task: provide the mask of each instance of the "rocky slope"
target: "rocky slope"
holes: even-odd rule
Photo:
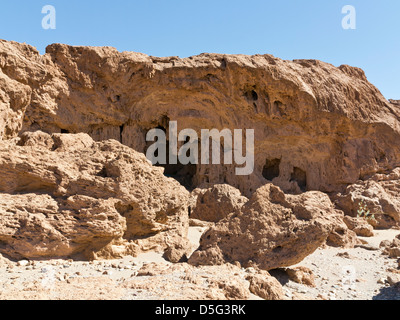
[[[400,105],[396,100],[387,101],[367,79],[362,70],[345,65],[338,67],[316,60],[285,61],[269,55],[254,56],[207,54],[181,59],[176,57],[158,58],[131,52],[121,52],[109,47],[76,47],[59,44],[50,45],[45,56],[29,45],[0,40],[0,253],[8,258],[33,260],[60,258],[89,260],[119,258],[155,251],[171,262],[180,264],[168,267],[168,274],[214,273],[216,266],[230,269],[226,273],[240,274],[239,278],[217,280],[215,298],[248,298],[250,293],[269,299],[283,298],[281,289],[267,272],[272,269],[289,267],[302,261],[324,245],[349,249],[366,244],[356,236],[374,236],[374,228],[398,228],[400,221],[399,186],[400,150]],[[205,164],[152,166],[144,154],[149,146],[145,136],[148,130],[156,128],[169,132],[169,121],[177,121],[180,130],[190,127],[200,135],[201,129],[255,129],[255,169],[250,176],[235,175],[236,164],[222,165]],[[199,244],[191,244],[188,239],[189,225],[204,227]],[[200,299],[208,297],[197,277],[183,279],[186,285],[195,281]],[[397,247],[397,240],[386,244],[388,251]],[[126,283],[127,288],[138,288],[139,283]],[[296,269],[291,276],[301,279]],[[360,211],[370,217],[359,218]]]

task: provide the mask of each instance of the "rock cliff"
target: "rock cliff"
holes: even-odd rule
[[[387,101],[368,80],[361,69],[344,65],[338,67],[316,60],[285,61],[270,55],[241,55],[207,54],[181,59],[177,57],[158,58],[138,53],[118,51],[110,47],[77,47],[60,44],[50,45],[43,56],[30,45],[0,40],[0,253],[17,258],[35,258],[80,256],[90,259],[120,256],[151,250],[165,251],[166,257],[175,262],[188,258],[187,234],[190,214],[195,218],[209,221],[212,226],[203,236],[201,246],[189,260],[194,264],[252,263],[263,269],[287,266],[298,262],[326,242],[344,246],[357,244],[355,233],[347,228],[372,232],[369,226],[357,226],[357,219],[343,221],[344,214],[355,217],[361,200],[376,217],[371,225],[377,228],[399,226],[400,105],[397,100]],[[169,132],[169,121],[176,121],[180,130],[190,128],[200,135],[201,129],[253,129],[255,134],[255,168],[250,176],[235,175],[235,164],[218,165],[206,164],[152,166],[144,155],[148,147],[145,134],[154,127]],[[197,189],[195,197],[190,198],[190,191]]]

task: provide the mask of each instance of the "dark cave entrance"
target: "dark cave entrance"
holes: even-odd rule
[[[264,165],[262,174],[264,178],[270,181],[271,181],[275,178],[279,177],[280,173],[280,166],[281,160],[279,159],[275,159],[271,160],[267,159],[266,162],[265,167]]]
[[[176,164],[169,164],[169,150],[170,144],[169,139],[167,131],[169,120],[168,118],[165,119],[163,118],[160,125],[155,128],[163,131],[166,135],[166,164],[161,164],[157,163],[155,166],[164,168],[164,175],[167,177],[172,178],[176,180],[183,186],[188,190],[191,191],[196,187],[195,185],[194,178],[197,172],[197,164],[186,164],[186,165],[179,163],[179,158]],[[149,146],[155,142],[147,142],[145,153],[146,153]],[[154,155],[158,156],[157,151]],[[180,145],[177,149],[179,150]],[[186,140],[183,144],[187,142]]]
[[[302,192],[306,192],[307,190],[307,175],[305,171],[299,168],[295,167],[291,176],[291,182],[293,181],[297,182],[298,185]]]
[[[188,190],[191,191],[195,188],[194,181],[194,177],[197,171],[197,166],[192,164],[184,165],[177,163],[179,164],[176,164],[156,165],[162,167],[165,169],[164,174],[166,177],[174,178],[176,180]]]

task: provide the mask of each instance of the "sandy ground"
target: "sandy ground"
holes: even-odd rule
[[[389,276],[397,276],[396,272],[398,267],[397,259],[392,259],[382,254],[379,245],[383,240],[391,240],[400,233],[398,230],[387,230],[383,231],[375,231],[375,236],[371,238],[361,238],[368,242],[367,246],[352,249],[326,248],[321,248],[301,262],[298,266],[308,267],[314,273],[316,287],[312,288],[307,286],[298,284],[288,280],[286,274],[281,271],[272,271],[271,274],[277,277],[283,285],[287,297],[298,299],[351,300],[400,300],[400,290],[390,285],[387,281]]]
[[[4,258],[0,258],[0,299],[87,299],[91,300],[104,299],[158,299],[155,295],[145,290],[128,290],[122,285],[128,281],[135,281],[138,271],[145,265],[150,263],[169,264],[162,258],[161,254],[148,253],[135,257],[127,257],[118,260],[89,262],[57,260],[43,261],[27,261],[11,262]],[[292,282],[282,270],[277,270],[270,272],[282,283],[287,300],[309,299],[338,300],[400,300],[400,290],[390,285],[387,280],[391,276],[398,276],[398,262],[383,255],[378,247],[382,240],[392,240],[400,231],[394,230],[377,231],[374,238],[362,238],[369,242],[367,246],[351,249],[323,248],[319,249],[299,264],[312,270],[315,277],[316,288]],[[200,227],[190,227],[189,237],[194,244],[198,244],[200,238],[205,229]],[[162,280],[171,282],[175,281],[172,275]],[[261,299],[253,295],[249,299]]]

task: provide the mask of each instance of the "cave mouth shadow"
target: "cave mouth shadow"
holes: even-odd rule
[[[164,168],[164,175],[167,177],[172,178],[176,180],[189,191],[193,191],[196,187],[194,183],[194,178],[196,174],[197,170],[197,165],[192,164],[184,165],[178,163],[178,164],[155,165]]]
[[[290,279],[287,273],[285,272],[284,268],[279,268],[275,269],[269,270],[270,275],[277,279],[279,283],[283,286],[288,283]]]
[[[167,131],[169,121],[169,117],[164,117],[160,120],[160,124],[154,128],[161,130],[165,133],[167,138],[165,147],[167,164],[154,164],[155,167],[160,167],[164,168],[164,176],[175,179],[184,187],[189,191],[193,191],[196,187],[195,182],[195,178],[197,171],[197,165],[189,163],[190,164],[182,164],[178,162],[174,164],[167,163],[170,155],[170,143],[168,139]],[[145,148],[144,152],[146,155],[148,147],[155,142],[148,142]],[[155,154],[155,156],[158,156],[158,149]],[[187,140],[185,143],[189,142]]]

